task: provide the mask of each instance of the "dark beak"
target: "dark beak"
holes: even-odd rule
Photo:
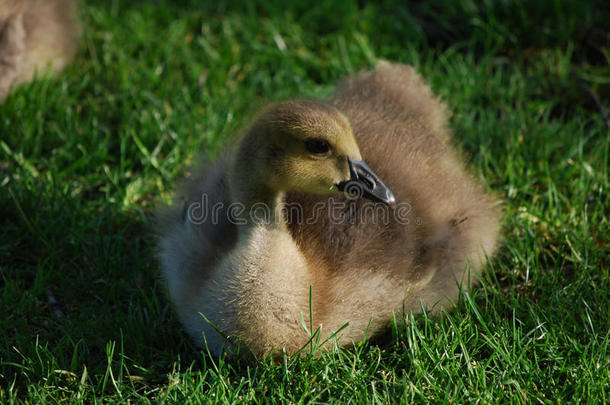
[[[391,207],[395,207],[395,198],[393,194],[390,190],[378,177],[362,160],[358,161],[353,161],[347,158],[350,171],[350,180],[339,182],[336,186],[339,191],[343,191],[359,197],[363,196],[371,200],[384,203]]]

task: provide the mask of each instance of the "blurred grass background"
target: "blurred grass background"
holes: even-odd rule
[[[610,312],[608,162],[610,92],[609,1],[469,1],[367,2],[245,1],[117,1],[81,2],[84,36],[79,54],[69,69],[54,80],[44,78],[16,89],[0,110],[0,402],[268,402],[466,402],[608,402],[610,391]],[[505,202],[504,242],[481,287],[463,299],[454,312],[438,320],[419,315],[410,324],[393,323],[387,336],[317,358],[287,358],[284,363],[238,364],[212,362],[190,344],[173,314],[158,276],[151,222],[155,208],[169,201],[179,179],[203,156],[215,154],[228,136],[245,125],[249,116],[268,101],[298,96],[327,97],[340,77],[371,67],[377,57],[414,65],[452,109],[456,145],[464,151],[473,173]]]

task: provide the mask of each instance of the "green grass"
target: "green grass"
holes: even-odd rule
[[[0,402],[268,402],[475,402],[610,402],[610,208],[608,181],[610,87],[609,6],[604,1],[426,1],[405,8],[398,3],[304,2],[289,7],[278,1],[251,1],[201,6],[196,1],[138,2],[90,2],[81,8],[86,28],[81,50],[72,66],[58,78],[40,80],[18,88],[0,108]],[[202,155],[214,154],[256,109],[270,100],[298,96],[326,97],[340,77],[369,67],[376,57],[413,64],[452,108],[456,143],[468,156],[472,172],[506,203],[502,245],[481,287],[464,296],[455,311],[442,318],[421,317],[393,324],[387,335],[352,349],[342,349],[314,358],[286,358],[281,363],[244,364],[211,360],[191,345],[172,312],[160,280],[150,228],[154,209],[170,199],[177,182]]]

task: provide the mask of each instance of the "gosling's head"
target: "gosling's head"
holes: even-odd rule
[[[369,167],[363,162],[360,151],[347,118],[331,105],[322,102],[300,100],[280,102],[270,107],[260,115],[251,128],[241,140],[236,158],[243,169],[248,168],[247,175],[256,177],[260,185],[275,191],[297,191],[310,193],[323,194],[347,190],[358,193],[373,200],[394,205],[394,196]]]

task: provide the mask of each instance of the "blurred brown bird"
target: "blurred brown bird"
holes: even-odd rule
[[[32,80],[36,74],[54,74],[62,70],[69,64],[77,49],[81,29],[77,16],[76,4],[74,0],[0,0],[0,103],[7,97],[11,88],[19,84]]]

